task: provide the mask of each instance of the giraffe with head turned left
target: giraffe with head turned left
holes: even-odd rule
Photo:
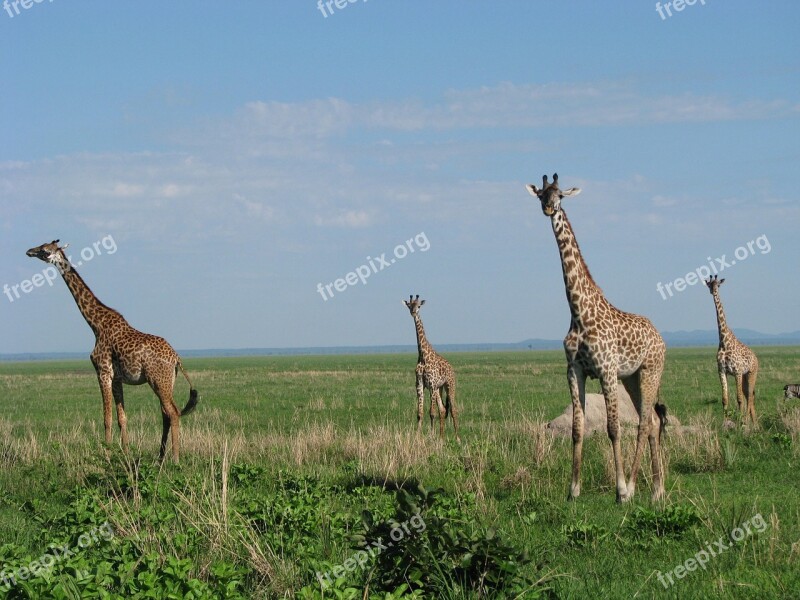
[[[424,390],[428,389],[431,395],[430,414],[431,427],[433,430],[435,417],[438,407],[440,436],[444,437],[445,422],[448,415],[452,417],[456,439],[460,441],[458,430],[458,419],[456,403],[456,382],[454,370],[450,363],[443,357],[434,351],[425,334],[419,311],[425,301],[411,295],[408,301],[402,301],[408,309],[415,323],[418,347],[418,362],[415,370],[417,399],[417,430],[421,430],[424,404]],[[442,403],[442,390],[446,396],[446,401]]]
[[[193,411],[199,399],[197,392],[183,367],[180,357],[165,339],[141,332],[129,325],[120,313],[108,307],[97,299],[70,262],[64,251],[67,246],[59,247],[59,239],[27,250],[27,256],[37,258],[58,268],[82,315],[96,336],[96,343],[90,357],[98,378],[103,400],[105,443],[110,446],[112,439],[112,399],[116,406],[117,415],[123,449],[128,445],[127,420],[124,407],[123,383],[135,385],[148,383],[158,397],[161,403],[163,429],[160,450],[160,461],[164,459],[168,436],[171,430],[172,440],[172,455],[175,462],[179,460],[180,419]],[[178,369],[180,369],[190,386],[189,401],[182,411],[173,402],[173,388]]]
[[[738,409],[742,418],[749,417],[752,423],[756,423],[755,404],[755,386],[759,368],[758,360],[754,352],[737,338],[727,324],[719,293],[719,287],[724,283],[725,279],[720,279],[716,275],[705,282],[714,300],[718,325],[719,343],[717,358],[718,372],[722,390],[723,410],[727,418],[728,404],[728,387],[727,376],[732,375],[735,379]]]
[[[585,383],[587,378],[599,378],[606,405],[608,435],[613,448],[617,502],[625,502],[632,498],[645,443],[649,441],[653,473],[652,498],[657,501],[665,494],[664,477],[661,459],[660,439],[666,420],[666,407],[657,400],[665,358],[665,342],[648,318],[619,310],[608,301],[592,277],[583,258],[571,225],[561,205],[562,198],[578,195],[580,188],[559,189],[558,177],[555,173],[551,184],[544,175],[542,189],[530,183],[527,190],[540,201],[543,213],[550,218],[560,254],[562,270],[571,317],[570,329],[563,342],[568,365],[567,374],[573,409],[572,437],[573,441],[573,463],[569,499],[579,496],[585,407]],[[626,484],[621,447],[617,391],[618,378],[629,394],[639,416],[637,442],[629,479]]]

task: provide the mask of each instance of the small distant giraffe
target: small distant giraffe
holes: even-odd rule
[[[713,297],[716,311],[719,335],[719,347],[717,355],[718,372],[722,389],[722,395],[723,409],[726,417],[728,406],[728,388],[727,375],[734,376],[736,385],[737,403],[740,414],[743,419],[749,416],[752,423],[756,423],[755,404],[755,386],[759,368],[758,359],[752,350],[736,338],[733,332],[728,328],[719,294],[719,287],[724,283],[725,279],[719,279],[716,275],[705,282]],[[742,412],[744,406],[746,412]]]
[[[419,313],[420,308],[426,300],[419,300],[419,295],[410,295],[409,300],[403,302],[408,309],[415,323],[418,347],[418,362],[415,370],[416,378],[418,431],[420,430],[423,416],[424,398],[424,389],[428,389],[431,396],[430,413],[431,429],[433,429],[437,406],[439,414],[440,436],[444,437],[445,422],[448,414],[452,417],[456,439],[460,441],[458,430],[458,422],[456,402],[456,382],[454,370],[450,363],[436,352],[427,340]],[[441,389],[446,393],[446,401],[443,406],[441,395]]]
[[[73,296],[80,311],[95,335],[96,343],[90,357],[97,374],[102,395],[104,415],[105,443],[110,445],[112,440],[112,397],[116,404],[117,416],[123,448],[128,446],[127,421],[124,408],[123,383],[135,385],[148,383],[161,401],[163,429],[160,450],[160,461],[164,459],[168,434],[172,430],[172,453],[175,463],[179,460],[180,419],[193,411],[199,399],[197,392],[182,365],[180,358],[171,346],[163,338],[140,332],[130,326],[119,312],[106,306],[98,300],[71,264],[63,250],[68,246],[58,247],[59,239],[28,250],[26,254],[56,266]],[[173,389],[178,367],[191,387],[187,405],[180,412],[173,400]]]
[[[599,378],[606,404],[608,433],[613,449],[616,478],[616,497],[618,502],[629,501],[634,494],[638,471],[644,452],[645,440],[649,440],[653,477],[652,499],[657,501],[665,493],[660,451],[660,437],[666,422],[666,407],[656,401],[665,360],[665,345],[661,336],[649,320],[641,316],[620,311],[609,302],[593,279],[583,258],[567,215],[561,207],[562,198],[579,194],[580,188],[558,189],[558,175],[554,174],[552,183],[548,184],[547,175],[543,176],[543,189],[531,184],[527,186],[528,191],[540,200],[543,213],[550,218],[561,258],[562,269],[571,316],[571,325],[564,344],[568,366],[567,373],[573,408],[572,436],[573,440],[573,464],[569,499],[579,497],[585,405],[585,378]],[[639,415],[637,443],[629,480],[626,485],[619,431],[617,385],[618,378],[622,381]]]

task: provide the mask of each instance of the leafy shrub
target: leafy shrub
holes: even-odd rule
[[[666,507],[663,511],[652,510],[639,505],[628,522],[628,530],[638,536],[649,534],[658,538],[679,538],[686,532],[702,522],[693,505],[674,505]]]
[[[395,516],[376,524],[370,511],[363,512],[363,533],[352,536],[356,549],[375,552],[376,540],[380,545],[368,583],[373,590],[393,592],[406,585],[411,592],[421,591],[439,597],[456,586],[483,597],[525,593],[525,598],[536,598],[541,590],[535,590],[526,569],[532,562],[526,553],[503,541],[495,529],[477,526],[467,514],[457,508],[457,503],[447,499],[442,490],[428,490],[420,486],[409,490],[401,489],[396,492]]]
[[[577,524],[563,526],[562,531],[566,538],[569,545],[576,547],[596,546],[598,542],[604,539],[610,535],[610,531],[604,527],[581,520]]]

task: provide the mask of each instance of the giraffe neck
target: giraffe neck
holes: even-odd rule
[[[74,268],[70,266],[61,269],[61,274],[73,297],[82,315],[94,333],[96,337],[98,337],[104,321],[110,314],[119,314],[112,309],[100,302],[93,293]]]
[[[414,314],[414,319],[416,330],[419,357],[419,361],[424,361],[434,352],[426,337],[421,319],[418,314]]]
[[[570,307],[573,322],[580,324],[587,308],[601,302],[607,303],[599,286],[595,283],[583,258],[572,228],[565,212],[561,208],[550,217],[559,250],[568,303]]]
[[[713,295],[717,318],[720,346],[724,346],[730,343],[734,338],[732,331],[728,327],[726,321],[724,312],[718,290]]]

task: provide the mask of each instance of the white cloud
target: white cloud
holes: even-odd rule
[[[330,216],[316,215],[314,219],[315,224],[319,226],[330,226],[350,228],[360,228],[367,227],[373,223],[373,219],[370,214],[363,210],[349,210],[339,214]]]

